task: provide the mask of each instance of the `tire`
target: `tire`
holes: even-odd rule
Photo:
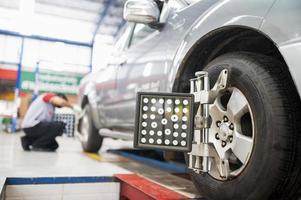
[[[79,131],[82,137],[81,141],[82,147],[85,152],[96,153],[98,152],[102,145],[103,137],[99,135],[98,130],[93,123],[91,112],[91,108],[90,105],[87,104],[85,107],[86,112],[82,119],[80,120],[79,125]]]
[[[218,57],[208,64],[204,70],[209,72],[212,87],[222,69],[228,69],[229,75],[229,79],[228,83],[229,87],[236,87],[244,94],[249,103],[253,116],[253,125],[254,140],[252,152],[246,165],[243,170],[237,176],[227,180],[220,180],[207,173],[197,174],[190,170],[192,179],[201,195],[209,199],[216,200],[268,200],[297,199],[299,195],[300,183],[301,156],[300,131],[300,98],[296,90],[293,82],[284,64],[270,57],[251,53],[242,52],[226,54]]]

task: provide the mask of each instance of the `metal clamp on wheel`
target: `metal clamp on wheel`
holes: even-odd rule
[[[211,161],[211,157],[214,157],[214,147],[210,144],[209,139],[209,130],[211,126],[211,120],[209,112],[209,105],[213,103],[220,92],[224,90],[226,87],[228,76],[228,70],[223,70],[220,74],[218,79],[213,88],[210,91],[210,81],[207,72],[201,71],[196,73],[196,78],[190,80],[190,84],[191,94],[194,94],[195,100],[194,98],[195,103],[200,103],[195,116],[195,125],[194,136],[192,144],[192,149],[190,153],[188,153],[189,157],[189,168],[194,170],[197,173],[210,171]]]
[[[209,131],[211,124],[211,120],[209,112],[209,105],[213,103],[220,92],[226,88],[228,76],[228,70],[223,70],[214,86],[210,91],[210,85],[208,73],[203,71],[196,73],[196,78],[190,80],[191,86],[191,94],[181,93],[157,93],[139,92],[137,98],[136,120],[135,125],[134,147],[139,148],[147,148],[178,151],[189,152],[189,167],[198,173],[210,171],[211,159],[215,151],[209,141]],[[193,113],[196,104],[197,113]],[[222,176],[227,176],[226,172]]]

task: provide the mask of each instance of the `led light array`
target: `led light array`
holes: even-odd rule
[[[173,94],[151,93],[138,93],[137,112],[135,135],[135,147],[147,147],[163,149],[189,151],[191,148],[191,136],[193,124],[192,117],[191,117],[193,109],[193,96],[189,94]]]

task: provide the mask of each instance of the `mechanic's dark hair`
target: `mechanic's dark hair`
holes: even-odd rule
[[[56,93],[55,95],[59,97],[64,99],[64,100],[68,101],[68,99],[66,95],[61,93]]]

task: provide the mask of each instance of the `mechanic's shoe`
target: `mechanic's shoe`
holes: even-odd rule
[[[29,148],[30,144],[28,142],[27,138],[24,136],[22,137],[21,138],[21,144],[24,151],[30,151],[30,146]]]

